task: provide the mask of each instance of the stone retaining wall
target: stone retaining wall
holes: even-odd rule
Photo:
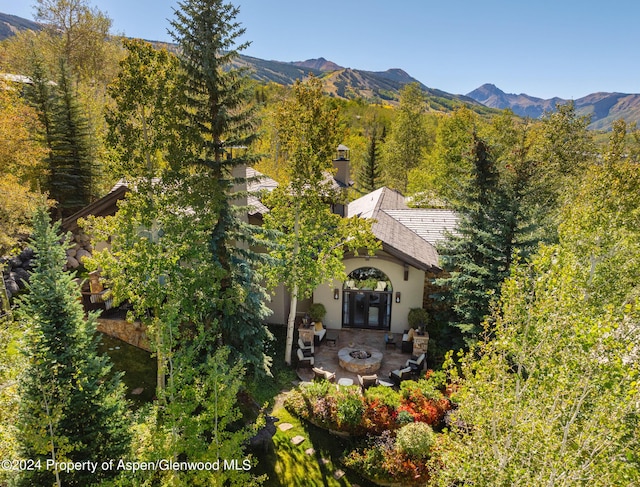
[[[127,343],[147,351],[151,351],[150,345],[146,333],[146,327],[139,322],[132,323],[122,319],[111,319],[99,318],[97,327],[98,331],[119,339]]]

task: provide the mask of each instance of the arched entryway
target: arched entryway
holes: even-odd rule
[[[342,327],[390,330],[392,297],[392,285],[386,274],[374,267],[362,267],[351,272],[343,286],[342,321]]]

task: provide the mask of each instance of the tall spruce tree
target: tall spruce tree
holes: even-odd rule
[[[59,224],[51,225],[46,208],[42,206],[37,210],[34,220],[33,246],[36,262],[26,296],[19,301],[18,317],[25,326],[24,350],[27,357],[27,365],[19,380],[19,438],[24,458],[39,460],[44,467],[46,460],[79,462],[122,458],[127,451],[130,440],[123,387],[118,374],[110,374],[111,365],[108,358],[97,354],[96,314],[85,318],[78,287],[72,275],[62,270],[66,260],[65,245],[60,245]],[[44,468],[22,472],[20,485],[66,485],[83,486],[93,484],[114,475],[118,471],[80,469],[67,472]]]
[[[481,325],[490,308],[491,299],[496,295],[502,282],[508,275],[513,252],[516,244],[517,224],[511,202],[501,184],[499,171],[493,159],[486,142],[474,133],[470,155],[473,169],[470,178],[462,184],[455,208],[460,217],[456,235],[452,235],[441,247],[439,251],[443,256],[443,267],[449,273],[449,277],[438,279],[438,283],[447,289],[446,295],[457,317],[456,324],[467,337],[474,338],[481,330]]]
[[[237,7],[219,0],[184,0],[175,12],[171,35],[179,47],[184,101],[176,142],[169,160],[175,179],[184,187],[182,206],[193,210],[196,215],[212,215],[215,223],[209,234],[208,247],[214,262],[220,270],[220,291],[212,298],[214,309],[209,323],[218,327],[224,343],[258,369],[264,369],[267,362],[263,346],[270,336],[263,322],[267,315],[266,296],[255,270],[260,256],[249,247],[259,242],[255,238],[259,229],[246,222],[246,208],[239,205],[244,196],[241,190],[246,183],[246,167],[257,159],[250,157],[247,149],[257,137],[255,107],[251,105],[253,93],[244,69],[234,68],[231,63],[249,43],[235,44],[245,31],[235,19],[239,11]],[[216,348],[215,340],[210,340],[209,347]]]
[[[357,182],[360,190],[364,193],[368,193],[377,189],[381,184],[381,173],[379,147],[379,137],[377,131],[377,127],[374,125],[368,139],[367,150],[364,161],[357,174]]]
[[[56,102],[53,113],[53,128],[51,142],[51,151],[49,157],[49,182],[48,187],[52,197],[58,202],[58,213],[60,217],[65,217],[85,206],[91,201],[94,173],[94,152],[91,142],[91,133],[88,120],[83,114],[80,104],[76,97],[70,81],[70,77],[65,63],[61,61],[57,90]]]
[[[59,78],[53,87],[42,60],[34,52],[32,62],[32,74],[33,84],[27,88],[26,94],[29,101],[36,110],[44,132],[42,136],[49,151],[46,161],[47,169],[47,177],[43,189],[48,192],[51,198],[57,201],[57,217],[62,218],[69,215],[88,204],[91,200],[96,170],[95,155],[89,122],[82,112],[82,108],[71,83],[70,76],[65,62],[61,60],[59,66]]]

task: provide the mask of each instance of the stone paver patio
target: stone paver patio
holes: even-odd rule
[[[401,353],[401,334],[394,334],[396,347],[386,347],[384,337],[387,332],[378,330],[352,329],[333,330],[338,333],[335,345],[324,341],[319,345],[315,345],[315,361],[314,366],[336,373],[336,382],[341,378],[349,378],[353,380],[354,384],[358,384],[357,374],[340,367],[338,353],[342,348],[372,348],[382,353],[382,358],[380,369],[376,372],[379,379],[388,380],[390,371],[401,368],[410,357],[410,353]],[[312,380],[313,376],[311,369],[298,369],[298,374],[302,380]]]

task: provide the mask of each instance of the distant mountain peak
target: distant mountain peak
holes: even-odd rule
[[[322,57],[315,59],[311,59],[304,61],[297,61],[290,63],[296,66],[305,68],[318,70],[322,72],[330,72],[340,70],[344,68],[331,61],[329,61]]]

